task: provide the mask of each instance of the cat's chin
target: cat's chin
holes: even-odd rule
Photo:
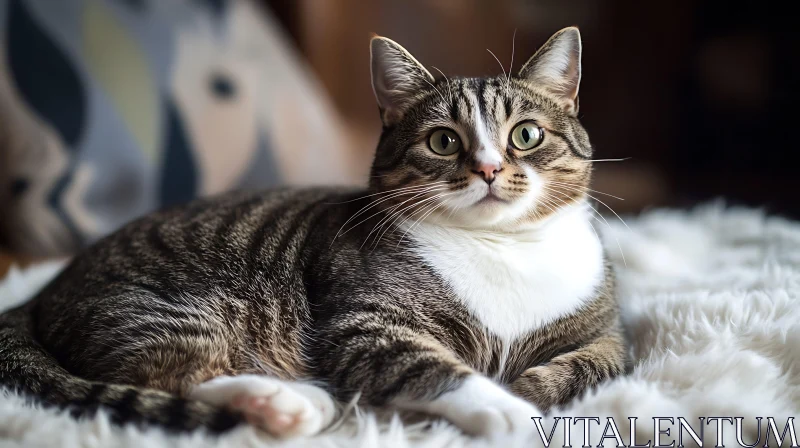
[[[512,225],[517,221],[519,214],[517,210],[517,204],[513,201],[504,200],[496,197],[486,197],[468,206],[456,208],[453,212],[445,211],[435,217],[431,216],[429,219],[439,225],[473,229],[480,230],[496,230]]]
[[[472,207],[500,207],[508,205],[511,202],[492,194],[488,194],[476,202]]]
[[[515,213],[514,212],[515,207],[512,201],[502,199],[496,196],[487,195],[487,196],[474,203],[468,210],[475,221],[484,227],[492,227],[505,224],[507,222],[513,221]]]

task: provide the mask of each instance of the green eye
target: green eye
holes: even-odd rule
[[[543,129],[539,127],[533,122],[527,121],[516,126],[511,133],[510,139],[512,144],[516,149],[524,151],[530,150],[538,146],[542,142],[544,135]]]
[[[439,129],[432,133],[429,140],[429,145],[432,151],[437,154],[445,156],[454,154],[460,149],[461,145],[460,139],[456,133],[449,129]]]

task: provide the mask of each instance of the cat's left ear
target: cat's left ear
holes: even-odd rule
[[[395,42],[387,38],[376,36],[371,39],[371,71],[373,88],[380,110],[383,123],[388,126],[395,123],[401,118],[420,92],[429,89],[434,80],[430,73],[406,50]]]
[[[557,97],[567,113],[572,116],[576,116],[578,111],[578,93],[581,76],[581,37],[577,27],[567,27],[554,34],[525,64],[520,71],[518,76],[547,91]]]

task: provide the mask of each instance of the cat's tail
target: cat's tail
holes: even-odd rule
[[[215,432],[222,432],[232,428],[244,420],[239,414],[200,402],[186,399],[160,391],[129,386],[88,381],[70,374],[35,340],[33,331],[34,323],[30,303],[0,315],[0,387],[37,399],[44,404],[68,410],[75,416],[89,416],[101,409],[106,411],[114,423],[121,424],[132,423],[156,426],[175,431],[188,431],[201,428]]]

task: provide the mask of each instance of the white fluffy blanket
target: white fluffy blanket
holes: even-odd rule
[[[608,252],[616,264],[625,323],[633,342],[634,371],[631,375],[615,380],[553,415],[599,417],[603,426],[592,426],[592,441],[595,446],[609,416],[614,417],[625,444],[629,443],[629,417],[640,417],[635,433],[639,445],[653,438],[653,417],[685,417],[697,429],[698,417],[720,416],[745,417],[745,440],[751,443],[757,438],[755,417],[775,417],[781,431],[788,417],[800,414],[800,224],[768,216],[755,209],[728,209],[717,203],[688,212],[656,210],[628,220],[629,229],[617,223],[602,226]],[[65,446],[187,446],[198,447],[225,446],[431,446],[533,446],[532,440],[521,437],[490,441],[468,438],[446,423],[403,425],[398,419],[382,420],[365,410],[349,410],[343,421],[315,439],[277,442],[246,426],[216,439],[201,434],[174,436],[155,430],[111,427],[104,415],[78,422],[54,411],[28,407],[17,397],[0,395],[0,446],[52,446],[56,441]],[[15,271],[0,284],[0,310],[23,301],[58,271],[60,265],[51,264]],[[723,425],[726,445],[736,447],[733,425]],[[573,425],[572,446],[582,445],[581,424]],[[672,428],[671,436],[662,436],[662,444],[677,439],[677,426],[664,422],[662,429]],[[715,445],[716,431],[710,424],[705,431],[706,447]],[[562,446],[562,427],[558,425],[553,446]],[[543,422],[548,434],[552,419]],[[621,261],[620,248],[624,253],[627,266]]]

